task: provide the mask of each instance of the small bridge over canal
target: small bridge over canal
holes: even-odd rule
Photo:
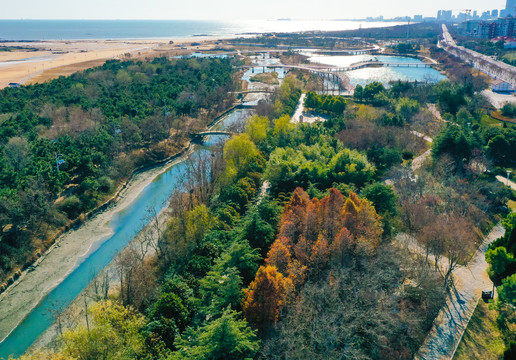
[[[190,136],[193,142],[202,144],[206,141],[206,137],[211,136],[231,136],[235,133],[228,131],[204,131],[206,132],[191,133]]]

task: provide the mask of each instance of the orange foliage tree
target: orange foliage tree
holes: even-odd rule
[[[373,255],[379,245],[382,233],[380,218],[369,201],[361,199],[352,191],[347,199],[336,189],[330,189],[328,196],[320,200],[311,198],[302,188],[296,188],[282,215],[278,237],[271,247],[263,266],[259,269],[255,279],[247,290],[243,306],[247,319],[262,330],[277,322],[281,309],[285,304],[288,293],[292,290],[299,290],[309,276],[318,276],[324,272],[330,262],[342,262],[351,255],[356,254]]]
[[[275,266],[266,265],[259,268],[257,272],[255,280],[251,283],[248,289],[244,290],[245,294],[243,305],[243,310],[247,320],[261,330],[266,330],[268,326],[274,324],[279,318],[281,308],[286,304],[288,296],[293,287],[292,282],[289,278],[285,277],[279,272]]]

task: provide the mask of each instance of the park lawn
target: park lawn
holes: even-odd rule
[[[268,73],[262,73],[255,75],[249,79],[251,80],[249,81],[256,82],[261,82],[265,84],[272,85],[279,85],[278,74],[277,72],[270,72]]]
[[[514,63],[516,60],[516,52],[512,52],[505,54],[502,58],[511,64],[515,64]]]
[[[516,201],[510,200],[509,199],[507,206],[508,204],[508,206],[511,210],[512,212],[516,212]]]
[[[480,300],[470,321],[456,352],[452,360],[484,359],[491,360],[503,359],[503,354],[505,347],[500,329],[498,328],[496,320],[498,311],[490,309],[488,304]]]
[[[500,112],[494,112],[490,114],[492,115],[490,116],[483,116],[481,120],[481,123],[485,125],[495,126],[502,127],[504,122],[510,122],[510,119],[508,118],[503,117]]]

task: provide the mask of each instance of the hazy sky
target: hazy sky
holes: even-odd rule
[[[370,0],[265,0],[257,1],[227,0],[0,0],[0,19],[189,19],[208,19],[217,20],[240,19],[272,19],[286,17],[296,19],[314,19],[357,18],[382,15],[386,17],[402,16],[420,14],[427,16],[435,16],[438,9],[471,9],[481,11],[505,8],[505,0],[494,0],[488,2],[484,0]]]

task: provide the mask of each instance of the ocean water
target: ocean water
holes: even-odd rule
[[[327,31],[352,30],[352,29],[393,26],[399,24],[392,22],[373,22],[326,20],[319,21],[311,20],[293,20],[289,21],[279,20],[218,21],[174,20],[0,20],[0,40],[63,40],[86,39],[139,39],[180,38],[202,36],[218,36],[225,37],[243,34],[274,32],[293,32],[318,30]]]

